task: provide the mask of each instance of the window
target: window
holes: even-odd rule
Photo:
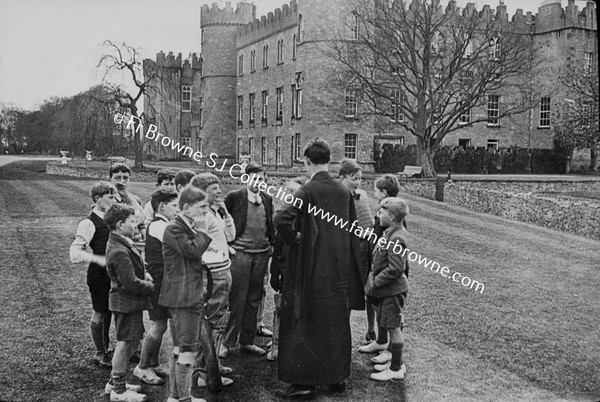
[[[291,142],[291,156],[292,162],[301,158],[301,133],[295,133],[295,135],[292,135]]]
[[[263,69],[268,68],[269,64],[268,63],[268,45],[264,45],[263,48]]]
[[[499,37],[495,37],[491,39],[490,38],[489,45],[489,56],[491,60],[495,61],[499,61],[501,56],[501,41]]]
[[[191,109],[191,87],[189,86],[182,86],[182,111],[185,112],[189,112]]]
[[[345,113],[346,117],[357,117],[358,113],[358,89],[349,88],[345,90]]]
[[[238,138],[237,141],[237,158],[239,162],[241,160],[242,152],[243,140],[242,138]]]
[[[297,119],[302,118],[302,89],[297,84],[293,84],[291,88],[292,88],[292,118]]]
[[[204,43],[205,41],[205,30],[203,29],[201,29],[201,41],[199,42]]]
[[[283,62],[283,57],[284,43],[283,39],[279,39],[277,45],[277,62],[278,64],[282,64]]]
[[[261,137],[261,162],[264,166],[265,165],[268,163],[267,146],[267,137]]]
[[[248,153],[250,157],[250,160],[251,162],[255,160],[254,145],[254,138],[252,137],[251,136],[248,140]]]
[[[276,120],[281,121],[283,117],[283,87],[281,87],[276,89]]]
[[[185,147],[190,147],[191,145],[191,138],[186,136],[187,137],[181,137],[181,145],[183,145]]]
[[[487,111],[488,115],[488,119],[487,126],[499,126],[499,95],[489,95],[488,98]]]
[[[585,56],[584,54],[585,60],[584,71],[589,74],[590,73],[592,72],[593,66],[593,53],[589,52],[585,52]]]
[[[356,159],[357,151],[357,134],[345,134],[344,143],[344,157],[347,158]]]
[[[250,124],[254,124],[255,116],[255,95],[256,94],[253,93],[249,94],[249,122]]]
[[[541,100],[540,104],[539,119],[539,127],[548,128],[550,127],[550,97],[542,97]]]
[[[197,141],[196,150],[197,151],[201,153],[202,153],[203,146],[202,139],[201,137],[197,137]]]
[[[255,72],[256,70],[256,52],[255,50],[251,50],[250,55],[250,72]]]
[[[391,119],[393,122],[402,123],[405,121],[405,116],[401,110],[401,94],[400,90],[392,90],[391,105]]]
[[[276,165],[279,166],[283,164],[282,161],[282,137],[278,135],[275,139],[276,144],[275,145],[275,155]]]
[[[237,108],[238,116],[237,121],[238,127],[242,127],[243,123],[243,94],[242,96],[238,96]]]
[[[467,108],[460,114],[458,122],[459,125],[465,125],[470,123],[471,121],[471,108],[469,105],[468,108]]]
[[[303,24],[304,26],[303,18],[302,14],[299,14],[298,25],[298,33],[297,31],[298,36],[297,39],[299,43],[303,41]]]
[[[358,16],[359,15],[354,12],[353,12],[350,18],[350,27],[349,38],[347,39],[354,40],[358,40],[359,34],[359,20]]]
[[[488,139],[487,142],[487,149],[490,150],[498,150],[499,148],[499,140],[495,139]]]
[[[240,76],[244,74],[243,58],[243,54],[240,54],[238,60],[238,75]]]
[[[203,97],[199,97],[199,109],[198,116],[199,120],[198,122],[201,129],[203,126]]]
[[[458,144],[461,148],[465,149],[469,147],[471,147],[471,139],[459,139],[459,144]]]
[[[297,55],[297,36],[295,35],[293,36],[292,47],[292,59],[295,60]]]
[[[262,91],[261,96],[261,102],[262,106],[261,117],[262,123],[267,124],[268,108],[268,91]]]
[[[472,40],[468,40],[465,47],[464,56],[465,58],[469,58],[472,56],[473,52],[473,44]]]
[[[439,55],[443,53],[444,48],[445,40],[443,36],[439,31],[435,31],[432,37],[431,42],[431,49],[433,54],[435,55]]]

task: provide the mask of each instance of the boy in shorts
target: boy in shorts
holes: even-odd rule
[[[93,311],[90,321],[90,332],[96,351],[94,362],[102,367],[111,368],[111,357],[109,351],[109,332],[111,320],[111,313],[109,309],[109,302],[110,280],[107,274],[105,253],[110,231],[104,221],[104,215],[108,208],[116,202],[117,189],[110,183],[102,181],[95,184],[91,190],[91,197],[94,203],[94,207],[88,216],[79,223],[75,238],[70,247],[70,261],[75,264],[83,262],[88,262],[87,277],[87,284],[91,295]]]
[[[178,196],[174,189],[161,189],[151,195],[151,202],[153,210],[153,219],[149,224],[147,228],[145,248],[145,260],[148,273],[153,277],[155,289],[151,296],[152,308],[148,312],[152,325],[143,342],[140,362],[134,370],[133,375],[145,383],[152,385],[162,385],[165,381],[160,377],[168,376],[168,372],[159,365],[159,354],[163,336],[166,331],[169,315],[168,309],[158,304],[158,300],[162,282],[164,266],[162,251],[163,234],[168,223],[175,218],[178,211]]]
[[[208,209],[208,201],[205,192],[193,186],[182,189],[178,202],[180,211],[174,220],[167,225],[163,235],[164,274],[158,303],[168,308],[172,318],[171,328],[174,347],[170,366],[169,393],[168,402],[181,401],[205,401],[191,396],[193,365],[200,346],[200,328],[206,289],[207,268],[202,262],[202,256],[212,241],[208,235],[204,217]]]
[[[169,169],[162,169],[157,172],[156,177],[157,182],[156,185],[159,189],[171,190],[175,190],[175,172]],[[155,219],[154,218],[155,211],[152,205],[152,201],[149,201],[144,207],[145,222],[146,226]]]
[[[405,367],[402,363],[402,352],[404,341],[401,329],[401,316],[408,290],[408,283],[405,271],[407,258],[403,252],[399,253],[392,251],[394,246],[399,243],[405,251],[407,244],[406,240],[407,234],[402,222],[409,212],[408,206],[405,201],[399,198],[387,198],[381,201],[378,215],[381,226],[387,228],[378,242],[373,254],[373,265],[365,286],[365,293],[370,302],[374,305],[379,326],[389,331],[391,342],[391,362],[374,365],[376,372],[371,374],[370,378],[377,381],[395,381],[403,379],[406,371]]]
[[[113,356],[111,377],[105,388],[105,393],[110,393],[110,401],[118,401],[135,402],[148,400],[147,396],[138,392],[142,389],[139,385],[126,385],[127,362],[136,349],[144,334],[143,317],[143,311],[151,308],[150,296],[154,290],[154,286],[151,276],[145,271],[140,253],[134,245],[132,239],[136,232],[137,218],[134,210],[131,206],[122,204],[113,204],[105,214],[105,221],[111,232],[107,246],[106,258],[107,272],[111,281],[111,290],[109,296],[109,307],[114,314],[115,320],[117,343]]]

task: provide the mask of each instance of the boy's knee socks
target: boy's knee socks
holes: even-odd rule
[[[92,340],[96,349],[96,354],[101,354],[106,352],[104,340],[103,329],[103,322],[98,322],[90,321],[90,332]]]
[[[176,373],[177,371],[177,366],[178,354],[172,354],[171,359],[169,363],[169,396],[175,399],[179,399],[179,394],[178,390]]]
[[[386,344],[388,341],[388,332],[387,328],[384,328],[380,326],[378,326],[378,333],[376,342],[381,345]]]
[[[179,400],[183,400],[190,399],[191,394],[192,378],[192,366],[188,364],[182,364],[178,362],[176,365],[176,373],[175,373],[177,385],[177,390],[179,394]]]
[[[115,392],[120,394],[125,392],[126,390],[126,374],[124,373],[118,373],[112,372],[111,375],[111,381],[114,387],[113,389]]]
[[[401,343],[392,343],[391,346],[392,358],[390,368],[392,371],[396,371],[400,370],[402,363],[402,354],[403,344]]]
[[[112,314],[109,310],[109,312],[104,313],[103,320],[103,339],[105,351],[108,351],[110,346],[110,339],[109,334],[111,322]]]

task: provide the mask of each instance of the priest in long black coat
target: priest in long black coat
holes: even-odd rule
[[[328,173],[330,149],[326,142],[317,138],[308,143],[304,152],[306,168],[310,176],[310,181],[294,193],[295,200],[275,216],[276,229],[289,248],[286,274],[283,279],[278,362],[278,376],[281,381],[291,384],[287,391],[277,393],[285,397],[310,397],[316,385],[329,385],[332,390],[343,391],[345,387],[344,380],[350,375],[351,357],[351,336],[349,318],[350,309],[364,309],[363,281],[358,270],[359,252],[358,238],[349,229],[357,218],[351,193]],[[336,216],[329,222],[326,213]]]

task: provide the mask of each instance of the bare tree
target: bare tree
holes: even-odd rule
[[[361,118],[384,116],[394,120],[417,140],[417,163],[422,166],[424,177],[435,177],[433,157],[447,134],[467,125],[483,121],[493,125],[502,117],[523,112],[533,106],[531,101],[539,97],[531,95],[535,60],[534,49],[530,28],[525,22],[514,24],[497,17],[488,9],[480,12],[469,6],[461,12],[451,0],[444,11],[437,0],[413,0],[408,8],[402,1],[358,0],[350,30],[350,40],[347,34],[337,34],[337,40],[328,41],[320,48],[333,62],[331,66],[330,91],[341,93],[350,89],[358,94]],[[473,107],[488,108],[488,102],[499,102],[490,96],[503,96],[495,114],[476,117],[470,115]]]
[[[142,121],[144,114],[141,110],[141,105],[140,101],[156,83],[157,80],[152,76],[144,76],[143,59],[141,51],[125,43],[118,45],[108,40],[103,43],[104,53],[96,67],[104,69],[103,85],[110,94],[110,101],[118,104],[120,109],[128,112],[136,119],[132,119],[133,125],[133,144],[135,157],[135,167],[143,167],[143,159],[140,135],[143,130]],[[113,78],[113,72],[121,72],[130,77],[132,83],[135,88],[131,92],[122,84],[109,81]]]
[[[599,84],[597,65],[596,69],[591,71],[584,71],[586,68],[572,69],[559,76],[559,81],[566,90],[565,106],[559,109],[555,117],[554,128],[555,138],[562,145],[572,150],[576,148],[582,149],[589,148],[591,157],[590,170],[595,170],[600,146],[599,107]]]

